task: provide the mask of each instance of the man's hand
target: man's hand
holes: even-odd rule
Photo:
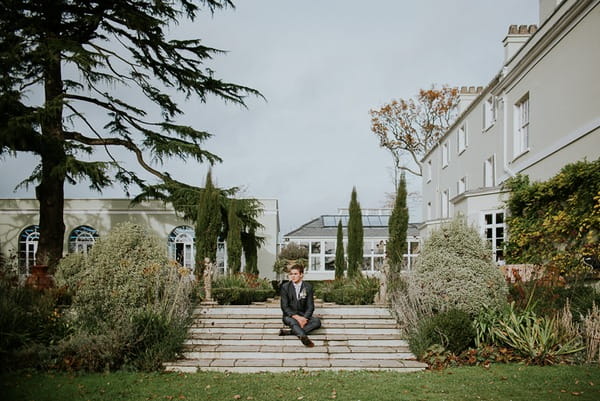
[[[294,318],[298,323],[301,328],[305,328],[303,327],[308,323],[308,319],[305,318],[305,317],[298,315],[293,315],[292,318]]]

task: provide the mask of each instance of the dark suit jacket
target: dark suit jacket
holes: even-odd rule
[[[301,299],[297,299],[295,289],[292,281],[288,281],[281,286],[280,295],[281,300],[280,303],[284,316],[300,315],[310,320],[314,311],[314,302],[313,289],[311,284],[303,281],[300,293],[305,293],[305,296],[301,296]]]

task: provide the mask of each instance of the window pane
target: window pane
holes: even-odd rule
[[[374,270],[377,271],[383,271],[383,268],[385,259],[382,257],[374,257]]]
[[[504,221],[504,214],[502,213],[496,213],[496,223],[499,224],[503,223]]]
[[[321,270],[321,260],[320,256],[311,256],[309,270],[313,271],[317,271]]]
[[[311,242],[311,253],[313,254],[317,254],[321,253],[321,242],[319,241],[314,241],[316,242]]]
[[[363,263],[362,270],[367,271],[371,271],[372,269],[372,265],[371,267],[372,261],[372,257],[364,257],[363,259]]]
[[[326,256],[325,259],[325,270],[328,271],[334,271],[335,269],[335,257],[330,256]]]
[[[489,225],[492,224],[492,220],[493,216],[492,214],[486,214],[485,217],[485,224]]]
[[[496,227],[496,237],[499,238],[504,238],[504,228],[502,227]]]
[[[335,250],[336,242],[332,241],[324,241],[325,254],[335,254]]]

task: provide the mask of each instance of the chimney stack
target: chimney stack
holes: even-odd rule
[[[518,25],[511,25],[507,35],[503,42],[505,51],[505,64],[512,58],[533,33],[537,31],[537,25]]]
[[[458,106],[458,112],[459,114],[466,110],[472,102],[482,91],[484,87],[478,86],[479,87],[472,86],[468,87],[463,85],[458,92],[459,99]]]

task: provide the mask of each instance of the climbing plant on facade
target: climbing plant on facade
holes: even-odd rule
[[[507,220],[509,235],[507,246],[507,263],[530,263],[555,267],[565,274],[589,269],[590,265],[600,266],[600,158],[593,162],[581,161],[567,165],[555,176],[545,182],[531,182],[527,175],[519,175],[506,181],[504,185],[510,192],[507,206],[509,211]]]

